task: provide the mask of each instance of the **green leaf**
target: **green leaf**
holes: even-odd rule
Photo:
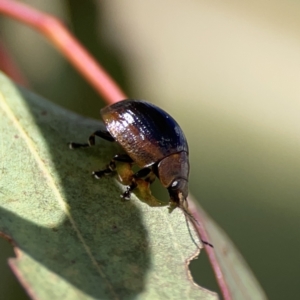
[[[84,142],[94,130],[104,127],[102,123],[75,115],[25,90],[18,88],[5,77],[0,74],[0,231],[11,238],[16,250],[17,258],[10,259],[10,265],[29,294],[36,299],[206,299],[218,299],[216,294],[194,284],[190,277],[187,266],[187,261],[196,254],[197,249],[188,232],[183,213],[178,208],[170,215],[166,207],[150,207],[133,196],[131,201],[121,203],[120,196],[122,187],[112,176],[97,180],[91,177],[91,172],[103,167],[118,150],[118,146],[102,140],[101,145],[88,149],[69,150],[66,144],[70,141]],[[194,232],[194,240],[200,244]]]

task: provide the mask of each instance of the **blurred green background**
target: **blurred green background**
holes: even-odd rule
[[[245,258],[270,299],[295,299],[300,292],[300,261],[298,257],[300,250],[299,230],[300,226],[300,114],[300,2],[289,0],[214,1],[194,0],[141,1],[127,0],[92,1],[26,0],[28,4],[62,18],[79,39],[116,80],[130,97],[146,99],[161,106],[177,119],[187,136],[190,145],[191,163],[190,190],[204,208],[230,236]],[[83,115],[99,118],[98,111],[104,104],[98,96],[44,38],[21,24],[0,16],[1,36],[34,90],[52,101]],[[7,242],[1,240],[0,277],[0,299],[26,299],[8,267],[6,259],[14,254]],[[204,254],[190,266],[198,283],[216,291],[214,280]]]

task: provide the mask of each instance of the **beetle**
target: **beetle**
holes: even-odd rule
[[[189,168],[189,152],[187,140],[182,130],[176,121],[166,112],[153,104],[143,100],[126,99],[101,109],[100,113],[105,124],[107,130],[98,130],[91,134],[86,144],[70,143],[69,146],[71,149],[88,147],[95,145],[95,136],[99,137],[112,142],[117,142],[125,150],[126,154],[115,155],[105,169],[93,172],[93,175],[98,179],[105,175],[109,174],[116,170],[116,161],[131,163],[137,164],[140,169],[132,177],[132,181],[128,188],[121,196],[125,199],[129,199],[131,193],[137,186],[136,179],[141,178],[153,183],[155,176],[159,179],[163,187],[167,188],[170,198],[170,211],[177,207],[187,206]]]

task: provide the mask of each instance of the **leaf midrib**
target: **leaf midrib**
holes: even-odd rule
[[[63,196],[62,196],[45,164],[39,155],[34,143],[23,128],[17,117],[14,114],[5,100],[5,95],[2,93],[0,93],[0,104],[6,114],[16,128],[20,135],[24,140],[29,150],[37,164],[47,180],[49,185],[53,192],[60,206],[67,217],[71,223],[73,228],[75,231],[78,238],[82,244],[84,249],[98,273],[105,281],[110,291],[115,299],[119,299],[111,284],[105,275],[100,264],[96,260],[85,241],[72,216],[68,208],[68,204],[64,200]]]

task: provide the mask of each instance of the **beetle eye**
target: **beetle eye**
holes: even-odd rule
[[[171,188],[176,188],[178,185],[178,181],[176,180],[174,180],[171,185]]]

